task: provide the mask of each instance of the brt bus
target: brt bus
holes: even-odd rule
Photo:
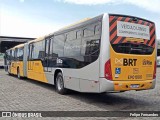
[[[59,30],[49,35],[42,37],[21,45],[15,47],[9,50],[8,49],[6,53],[8,64],[8,70],[9,74],[13,74],[18,76],[18,78],[22,77],[26,77],[35,80],[55,85],[57,92],[61,94],[65,94],[68,89],[77,91],[82,92],[99,93],[113,91],[117,92],[121,92],[131,90],[144,90],[151,89],[155,88],[156,78],[156,50],[155,24],[151,21],[136,17],[123,15],[111,14],[104,14],[99,16],[70,26]]]

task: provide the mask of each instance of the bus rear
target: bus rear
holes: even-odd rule
[[[104,77],[108,82],[113,84],[113,91],[118,91],[137,90],[141,90],[152,89],[155,87],[156,73],[156,52],[155,25],[153,22],[139,18],[135,17],[119,15],[110,14],[109,17],[109,47],[110,55],[109,60],[105,61],[104,70]]]

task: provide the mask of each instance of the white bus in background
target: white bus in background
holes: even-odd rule
[[[4,53],[0,53],[0,68],[4,68]]]
[[[22,77],[26,77],[35,80],[55,85],[58,93],[63,94],[69,89],[81,92],[85,92],[98,93],[114,91],[118,92],[132,90],[144,90],[151,89],[155,88],[156,78],[156,53],[157,49],[156,47],[155,24],[151,21],[136,17],[132,16],[121,15],[115,14],[105,14],[98,16],[57,31],[49,35],[43,37],[15,47],[6,51],[6,57],[9,62],[8,69],[8,73],[17,75],[18,78]]]

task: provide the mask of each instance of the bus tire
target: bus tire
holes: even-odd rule
[[[59,72],[56,77],[56,90],[58,93],[63,95],[67,93],[67,89],[64,87],[64,83],[63,76],[61,72]]]
[[[20,79],[21,79],[19,68],[17,68],[17,78]]]

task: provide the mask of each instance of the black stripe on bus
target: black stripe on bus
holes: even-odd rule
[[[116,16],[115,15],[113,19],[110,23],[110,26],[119,18]]]

